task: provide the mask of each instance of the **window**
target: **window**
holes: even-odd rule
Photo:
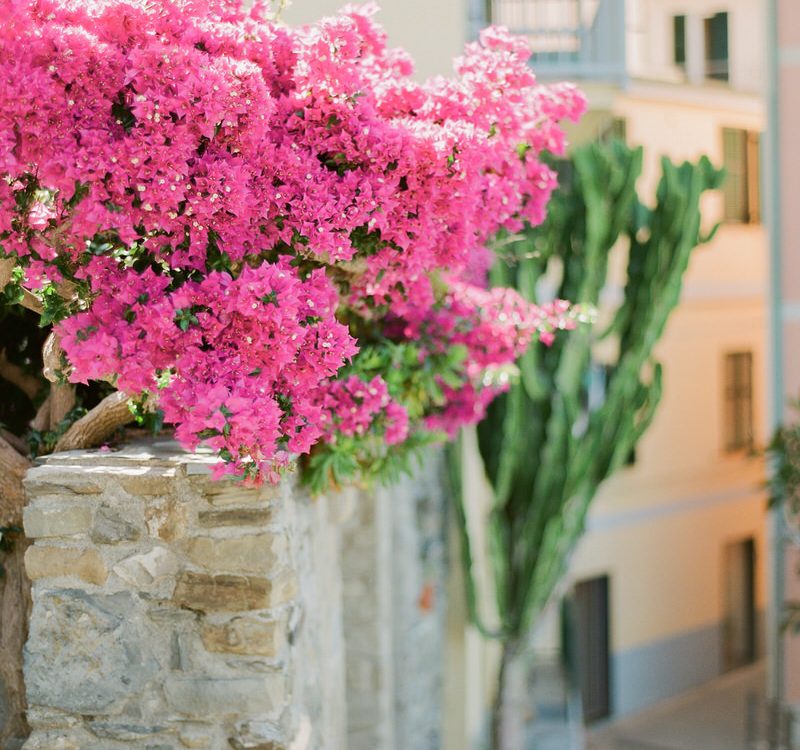
[[[752,369],[753,357],[751,352],[728,353],[725,358],[725,447],[728,452],[732,452],[750,449],[753,445],[753,402]]]
[[[724,202],[724,219],[729,222],[752,223],[760,223],[760,137],[758,133],[739,129],[723,128],[723,162],[727,172],[723,186]]]
[[[619,117],[611,117],[608,121],[604,122],[598,129],[598,140],[603,143],[608,143],[614,140],[618,140],[623,142],[627,142],[627,122],[625,118]]]
[[[677,15],[673,17],[673,63],[684,70],[686,66],[686,15]]]
[[[572,639],[571,647],[577,672],[577,680],[581,696],[584,722],[589,723],[606,718],[611,715],[611,617],[610,580],[607,575],[576,583],[573,594]]]
[[[757,610],[755,598],[756,580],[756,548],[755,539],[751,537],[743,540],[726,544],[723,550],[723,569],[724,615],[722,631],[722,668],[727,671],[753,663],[757,656]]]
[[[705,34],[706,68],[706,78],[712,80],[729,81],[728,38],[728,13],[722,12],[705,19],[704,24]]]

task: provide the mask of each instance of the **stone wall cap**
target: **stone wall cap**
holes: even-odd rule
[[[161,436],[145,438],[138,437],[117,447],[58,452],[37,458],[28,473],[25,481],[34,484],[43,479],[53,477],[75,476],[76,482],[79,474],[83,482],[87,482],[87,474],[119,476],[138,476],[146,471],[154,476],[154,470],[163,469],[162,475],[166,478],[174,477],[178,473],[190,477],[204,478],[211,474],[212,468],[222,460],[209,449],[201,446],[194,452],[186,450],[175,440]],[[300,491],[297,478],[293,472],[287,472],[280,484],[289,483],[295,490]],[[48,494],[48,489],[30,486],[29,490],[41,494]],[[58,484],[63,487],[64,483],[59,480]],[[46,478],[45,472],[52,472]]]
[[[208,449],[200,448],[194,452],[187,451],[177,441],[163,438],[138,438],[111,449],[107,448],[67,451],[55,453],[38,458],[32,471],[42,467],[80,468],[83,472],[87,466],[116,468],[145,464],[150,467],[174,468],[177,466],[186,465],[210,467],[220,460]]]

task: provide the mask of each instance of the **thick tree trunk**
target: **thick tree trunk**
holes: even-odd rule
[[[527,694],[524,665],[521,659],[521,647],[517,641],[503,642],[496,690],[491,719],[491,750],[524,750],[526,743],[525,733],[526,725]]]
[[[0,436],[0,527],[17,526],[21,524],[24,501],[24,495],[22,480],[31,462],[19,452],[8,442]]]
[[[11,444],[0,437],[0,528],[17,527],[17,531],[3,531],[0,547],[0,637],[0,749],[13,750],[21,745],[28,732],[25,714],[26,705],[22,668],[22,652],[27,633],[27,626],[30,604],[30,584],[24,570],[24,555],[27,543],[20,529],[24,502],[23,477],[30,464],[29,460],[18,453]]]
[[[22,456],[27,456],[29,450],[26,442],[21,438],[5,429],[0,427],[0,437],[4,440]]]
[[[30,731],[26,719],[26,700],[23,676],[23,649],[27,636],[27,627],[31,604],[30,583],[25,573],[24,556],[28,543],[22,534],[10,534],[6,540],[10,548],[0,552],[0,565],[4,571],[0,581],[0,749],[15,750],[21,746]]]
[[[0,377],[8,381],[18,387],[32,401],[40,389],[41,385],[39,379],[27,373],[19,366],[9,361],[4,350],[0,350]]]
[[[50,429],[51,403],[52,401],[52,395],[49,391],[48,394],[42,403],[30,425],[31,429],[42,432]]]
[[[74,385],[67,383],[52,383],[50,393],[50,406],[49,429],[56,429],[61,421],[64,420],[69,413],[76,405],[76,390]]]
[[[87,414],[72,425],[56,444],[55,451],[64,451],[96,447],[112,436],[117,430],[132,421],[133,417],[128,405],[129,400],[127,396],[121,392],[117,391],[105,398]]]
[[[13,270],[16,263],[16,259],[12,257],[0,259],[0,291],[3,290],[11,279]]]

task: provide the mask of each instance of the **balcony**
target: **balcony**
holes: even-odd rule
[[[528,38],[533,52],[532,63],[540,79],[600,80],[621,85],[627,81],[625,0],[477,0],[480,6],[472,19],[481,25],[487,22],[506,26],[511,30]]]

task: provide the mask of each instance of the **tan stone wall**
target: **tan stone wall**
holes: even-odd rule
[[[80,452],[52,455],[29,472],[24,524],[32,543],[25,560],[33,585],[33,608],[24,669],[32,734],[24,750],[179,750],[186,748],[273,750],[435,750],[439,748],[444,641],[444,497],[439,479],[440,457],[436,454],[418,474],[389,489],[354,491],[310,499],[289,476],[280,486],[249,489],[230,482],[213,482],[208,475],[208,457],[186,455],[173,443],[144,443],[113,452]]]
[[[304,749],[343,747],[344,682],[341,640],[340,613],[337,519],[329,513],[332,503],[323,497],[312,502],[287,481],[278,487],[248,489],[226,482],[210,482],[204,458],[186,456],[172,444],[139,446],[112,453],[84,452],[52,456],[28,474],[25,531],[34,542],[25,559],[33,585],[33,606],[25,669],[32,735],[25,750],[112,750],[116,748],[254,748],[278,750],[297,740]]]

